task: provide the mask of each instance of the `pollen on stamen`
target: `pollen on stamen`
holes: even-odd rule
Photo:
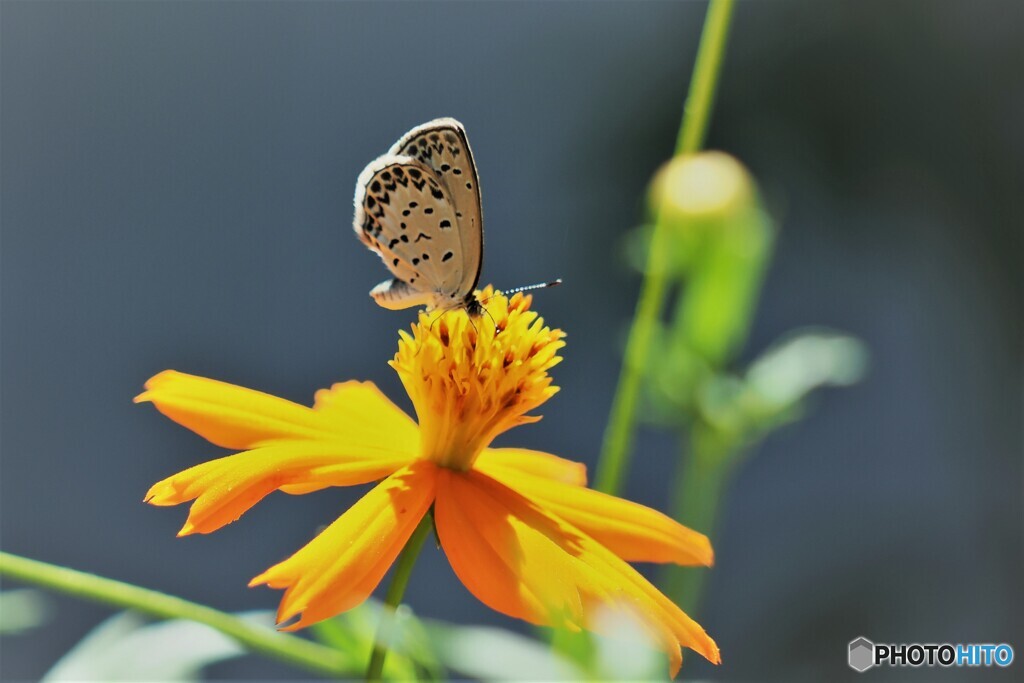
[[[476,294],[487,315],[475,321],[463,309],[451,311],[432,329],[430,316],[423,312],[409,334],[403,332],[397,353],[391,364],[398,372],[414,404],[421,429],[422,456],[446,467],[468,470],[478,454],[499,434],[514,426],[535,421],[540,417],[526,415],[558,391],[547,371],[561,360],[556,352],[565,344],[563,331],[547,327],[537,313],[530,311],[531,296],[518,293],[509,298],[488,288]]]

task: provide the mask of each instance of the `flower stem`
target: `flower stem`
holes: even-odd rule
[[[78,597],[136,611],[165,619],[185,619],[204,624],[234,639],[249,650],[302,668],[315,673],[336,677],[344,676],[351,673],[343,656],[332,649],[295,636],[291,636],[251,624],[230,614],[176,597],[130,584],[0,551],[0,575]]]
[[[676,149],[676,155],[691,154],[702,148],[714,102],[734,6],[734,0],[711,0],[703,27],[690,86],[685,105],[683,118]]]
[[[390,617],[400,604],[422,546],[432,527],[431,515],[427,513],[421,521],[406,544],[398,558],[393,575],[384,600],[385,611],[382,615],[366,675],[366,681],[379,681],[381,678],[390,640],[387,632],[393,621]]]
[[[624,359],[598,466],[594,487],[612,495],[618,492],[628,465],[646,358],[658,318],[664,306],[668,286],[664,220],[658,215],[655,223],[637,307],[627,341]],[[735,0],[711,0],[705,20],[676,146],[676,155],[690,154],[699,150],[705,137],[712,109]]]
[[[706,432],[696,425],[677,475],[673,497],[672,517],[693,529],[701,532],[713,539],[722,497],[737,463],[740,450],[737,444],[723,442]],[[672,565],[665,567],[660,585],[664,592],[690,616],[695,616],[700,608],[707,568],[701,567],[685,567]]]

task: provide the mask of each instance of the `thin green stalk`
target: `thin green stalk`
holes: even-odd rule
[[[617,390],[615,394],[599,460],[594,485],[597,490],[614,495],[619,491],[628,463],[647,352],[650,347],[657,320],[663,307],[667,290],[666,263],[666,250],[663,246],[664,233],[659,220],[654,229],[637,307],[627,341]]]
[[[691,82],[684,109],[684,113],[676,150],[677,155],[694,153],[702,148],[712,112],[734,6],[734,0],[711,0],[705,19]]]
[[[254,625],[236,617],[209,607],[145,588],[0,551],[0,575],[78,597],[167,619],[185,619],[204,624],[234,639],[249,650],[297,666],[314,673],[337,677],[350,673],[341,654],[331,649],[296,636],[287,635],[267,628]]]
[[[713,538],[724,489],[735,466],[737,447],[717,440],[695,427],[688,451],[682,458],[682,466],[678,469],[673,496],[673,518],[693,529]],[[663,581],[659,583],[667,595],[691,616],[696,616],[699,610],[707,568],[701,567],[682,567],[673,565],[665,568]]]
[[[659,214],[656,219],[637,307],[627,341],[623,364],[598,465],[594,487],[612,495],[618,492],[628,465],[646,358],[660,313],[663,309],[668,288],[664,221]],[[704,24],[676,147],[676,155],[697,152],[704,140],[712,108],[733,9],[734,0],[711,0]]]
[[[366,675],[366,681],[380,681],[388,650],[388,627],[394,625],[391,617],[401,601],[410,578],[411,573],[423,544],[432,527],[431,515],[425,515],[403,549],[396,563],[395,570],[386,594],[384,602],[386,612],[382,616]]]

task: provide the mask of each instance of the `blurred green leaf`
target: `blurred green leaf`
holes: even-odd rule
[[[854,337],[829,330],[818,329],[792,333],[789,337],[777,343],[752,364],[747,373],[746,384],[764,403],[774,406],[788,406],[798,402],[815,389],[826,386],[847,386],[860,381],[866,369],[868,353],[865,346]]]
[[[592,634],[595,651],[595,678],[602,680],[642,681],[667,680],[668,668],[667,656],[659,651],[641,622],[635,616],[628,616],[621,610],[608,610],[595,615],[595,627],[602,635]]]
[[[445,672],[433,650],[423,624],[408,606],[402,605],[393,613],[375,599],[371,599],[347,612],[312,626],[310,631],[317,640],[347,655],[351,655],[353,671],[363,673],[368,664],[373,645],[379,629],[389,639],[389,653],[384,665],[383,676],[385,680],[443,679]],[[381,619],[389,621],[381,628]]]
[[[574,632],[563,629],[554,630],[551,640],[554,652],[574,663],[586,680],[608,680],[631,681],[664,680],[667,676],[667,656],[652,643],[640,622],[627,616],[629,610],[608,610],[595,615],[595,630],[602,634],[585,631]]]
[[[96,627],[56,663],[44,677],[42,681],[198,681],[203,667],[245,654],[245,650],[232,639],[205,625],[190,621],[178,620],[150,623],[136,613],[122,612],[109,618]],[[259,625],[274,626],[273,614],[267,610],[238,615],[243,619]]]
[[[702,419],[713,428],[717,438],[738,444],[748,442],[767,431],[799,417],[810,394],[819,388],[854,384],[863,376],[867,363],[867,350],[855,337],[832,331],[819,329],[792,333],[775,344],[752,363],[743,378],[724,375],[716,376],[701,387],[697,398]]]
[[[720,446],[711,449],[725,451],[748,443],[759,435],[799,417],[810,394],[819,388],[852,385],[859,381],[865,372],[868,355],[865,346],[853,336],[824,329],[809,329],[791,333],[773,345],[751,364],[742,376],[716,371],[700,356],[683,347],[671,345],[669,332],[659,328],[652,343],[651,354],[660,360],[647,369],[644,420],[649,423],[678,428],[694,427],[694,419],[705,426],[705,437],[720,442]]]
[[[390,639],[390,649],[384,670],[384,678],[390,680],[444,680],[448,669],[481,681],[542,680],[591,680],[596,677],[586,672],[585,667],[575,664],[565,652],[556,652],[544,642],[500,628],[476,626],[460,626],[437,620],[419,618],[405,605],[395,611],[393,623],[384,627]],[[361,671],[366,666],[381,616],[388,614],[379,601],[371,599],[359,607],[311,627],[311,632],[321,643],[355,655]],[[579,637],[563,641],[585,648],[589,638],[587,634],[566,634]],[[597,663],[597,652],[593,649],[591,659]]]
[[[666,678],[666,656],[652,647],[637,624],[620,618],[613,622],[602,623],[601,628],[608,636],[598,636],[587,632],[549,631],[552,644],[500,628],[479,626],[460,626],[437,620],[418,618],[405,605],[395,612],[395,622],[389,626],[390,652],[385,664],[384,677],[390,680],[443,680],[447,669],[480,681],[555,680],[654,680]],[[353,655],[355,670],[361,672],[366,665],[381,615],[388,613],[377,600],[370,600],[355,609],[310,627],[312,634],[322,643]]]
[[[676,428],[685,422],[685,417],[691,413],[695,399],[694,391],[713,375],[713,370],[705,360],[684,346],[672,344],[671,332],[659,324],[653,331],[648,355],[649,361],[645,369],[642,419],[644,423]]]
[[[583,673],[591,677],[596,677],[598,665],[597,660],[597,646],[591,633],[584,631],[571,631],[567,629],[543,629],[550,634],[549,639],[553,653],[571,662]]]
[[[48,621],[52,613],[51,603],[43,592],[34,589],[25,588],[4,591],[0,592],[0,635],[15,635],[39,627]]]
[[[744,393],[747,387],[740,378],[725,373],[718,375],[711,375],[697,390],[697,406],[700,417],[712,430],[713,434],[706,434],[704,438],[713,438],[730,442],[742,442],[750,428],[750,416],[744,406]],[[712,447],[711,452],[718,450]]]
[[[549,646],[537,640],[499,628],[478,626],[470,627],[457,626],[431,620],[423,622],[432,647],[446,667],[481,681],[523,681],[588,680],[592,678],[564,657],[554,653]]]

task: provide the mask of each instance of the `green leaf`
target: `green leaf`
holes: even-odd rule
[[[477,626],[473,627],[456,626],[436,621],[425,621],[424,625],[433,649],[445,665],[469,677],[484,681],[532,680],[536,681],[567,680],[589,680],[585,673],[563,657],[554,653],[549,646],[536,640],[499,628]]]
[[[39,627],[48,621],[52,613],[51,604],[46,595],[40,591],[28,588],[9,590],[0,592],[0,635],[15,635]]]
[[[723,374],[712,378],[700,387],[698,397],[701,420],[712,430],[712,437],[722,442],[725,450],[754,441],[773,429],[796,419],[802,414],[806,399],[817,389],[833,386],[846,386],[856,383],[864,374],[867,363],[867,352],[863,344],[851,336],[832,331],[819,329],[793,333],[779,341],[752,363],[743,378]]]
[[[868,355],[865,346],[854,337],[830,330],[816,329],[792,333],[767,351],[751,365],[746,374],[746,385],[760,403],[772,410],[783,410],[798,403],[814,390],[829,386],[847,386],[858,382],[866,371]]]
[[[668,676],[666,655],[659,651],[642,624],[637,619],[625,616],[620,612],[600,612],[595,616],[596,628],[602,635],[592,634],[595,652],[595,678],[602,680],[641,681],[666,680]]]
[[[203,667],[245,654],[246,650],[231,638],[208,626],[191,621],[177,620],[149,623],[136,613],[122,612],[107,619],[94,629],[58,661],[43,678],[43,682],[92,680],[101,681],[131,681],[152,680],[180,682],[198,681]],[[238,615],[244,620],[255,624],[273,626],[273,614],[267,610]]]
[[[350,659],[353,670],[362,674],[368,664],[374,641],[383,619],[387,620],[383,630],[387,636],[389,644],[389,653],[384,665],[383,678],[389,680],[439,679],[444,678],[444,669],[432,649],[423,624],[408,606],[402,605],[393,613],[384,609],[382,603],[375,599],[370,599],[358,607],[331,619],[313,625],[310,630],[314,637],[322,643],[339,651]]]
[[[571,631],[567,629],[544,629],[550,633],[550,640],[552,651],[558,656],[563,657],[574,664],[582,671],[592,676],[596,674],[597,668],[597,647],[591,633],[584,631]]]
[[[854,384],[863,376],[867,363],[867,352],[863,344],[851,336],[825,329],[814,329],[789,334],[752,363],[742,378],[727,374],[712,375],[698,387],[697,404],[701,421],[708,429],[703,438],[712,440],[711,450],[726,452],[753,442],[772,430],[799,417],[809,396],[820,388]]]

